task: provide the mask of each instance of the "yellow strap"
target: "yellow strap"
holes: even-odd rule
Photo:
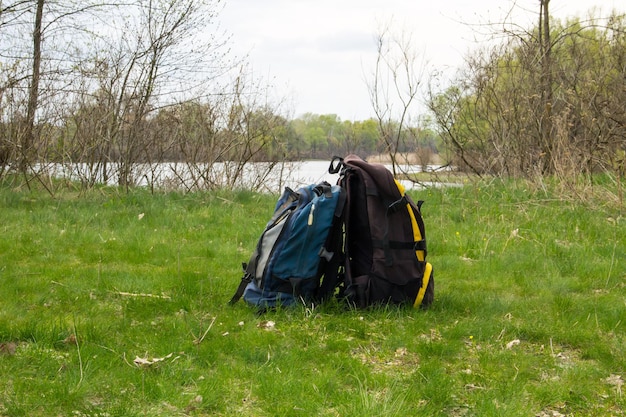
[[[413,233],[414,242],[418,242],[422,240],[421,233],[414,214],[413,210],[408,202],[406,206],[411,221],[411,225]],[[405,196],[405,189],[403,185],[397,180],[395,180],[397,186],[400,192],[401,196]],[[416,251],[416,256],[422,263],[425,259],[425,255],[423,250]]]
[[[413,306],[416,308],[420,306],[422,302],[432,274],[432,266],[430,263],[426,262],[423,278],[422,286],[418,292]],[[408,213],[410,217],[414,241],[418,242],[422,240],[422,236],[413,211],[409,203],[407,206]],[[425,259],[425,254],[423,250],[416,250],[416,256],[422,263]],[[397,186],[400,192],[401,196],[405,196],[405,187],[397,180],[395,180]]]
[[[422,302],[425,295],[426,289],[430,280],[432,272],[432,265],[427,262],[425,268],[422,286],[419,290],[413,307],[416,308],[420,306]]]

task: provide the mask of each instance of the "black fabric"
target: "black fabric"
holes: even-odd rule
[[[244,274],[238,287],[235,293],[229,302],[230,305],[234,304],[241,299],[244,293],[246,286],[252,281],[253,277],[247,273],[248,265],[243,262],[242,267],[244,271]]]
[[[419,206],[414,203],[408,195],[402,195],[390,171],[382,165],[368,163],[353,155],[349,155],[340,161],[344,165],[339,182],[347,191],[347,202],[345,211],[346,295],[353,304],[360,307],[382,303],[413,303],[422,284],[426,263],[417,258],[416,251],[422,251],[426,255],[425,229]],[[415,242],[411,218],[407,206],[412,210],[423,240]],[[432,302],[434,283],[431,278],[425,299],[428,303]]]

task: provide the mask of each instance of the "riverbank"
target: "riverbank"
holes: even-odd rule
[[[442,166],[445,162],[439,154],[428,152],[427,154],[421,155],[415,152],[411,152],[407,153],[398,153],[396,156],[396,163],[402,165],[429,166]],[[387,154],[379,154],[366,157],[367,161],[372,163],[391,164],[393,159]]]

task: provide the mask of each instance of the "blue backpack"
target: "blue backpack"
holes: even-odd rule
[[[337,286],[337,273],[341,262],[342,220],[343,207],[346,199],[345,192],[340,186],[323,182],[319,184],[312,184],[294,191],[287,187],[276,203],[273,215],[267,224],[248,263],[243,265],[244,274],[240,284],[230,303],[233,304],[243,297],[244,301],[263,310],[280,306],[289,306],[298,302],[319,301],[331,294]]]

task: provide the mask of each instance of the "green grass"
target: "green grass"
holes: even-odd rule
[[[0,416],[372,416],[571,416],[620,416],[626,406],[622,384],[626,376],[626,221],[615,204],[573,202],[548,191],[519,183],[492,183],[414,193],[415,199],[423,199],[430,260],[435,267],[436,295],[434,306],[425,311],[391,307],[357,312],[332,303],[316,307],[281,310],[259,317],[243,303],[226,306],[241,277],[241,262],[247,260],[272,210],[276,197],[245,192],[169,193],[154,195],[139,189],[123,195],[110,188],[79,195],[67,189],[52,198],[43,192],[0,189]],[[135,364],[136,357],[151,362],[142,366]]]

